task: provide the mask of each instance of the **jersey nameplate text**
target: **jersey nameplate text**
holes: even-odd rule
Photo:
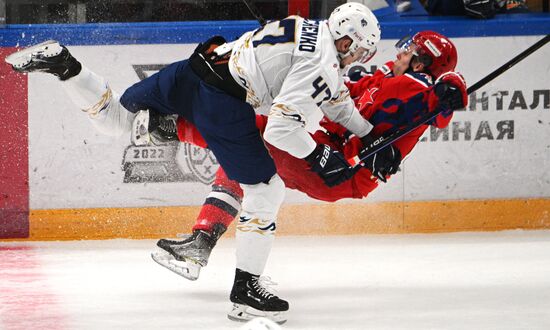
[[[304,20],[301,30],[301,34],[299,44],[299,50],[309,52],[314,52],[316,48],[317,41],[319,29],[319,22],[307,20]]]

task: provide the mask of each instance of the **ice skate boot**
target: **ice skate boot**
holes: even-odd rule
[[[56,76],[61,80],[66,80],[77,75],[81,70],[81,65],[70,53],[67,48],[59,44],[59,42],[52,40],[51,40],[29,47],[14,53],[6,57],[5,61],[10,64],[15,71],[24,73],[33,72],[43,72],[52,74]]]
[[[220,236],[225,232],[226,228],[223,224],[215,224],[211,232],[200,230],[195,230],[192,235],[182,240],[174,240],[162,239],[157,242],[159,249],[151,254],[153,260],[162,266],[190,280],[195,280],[199,277],[201,268],[206,266],[211,252]]]
[[[163,115],[151,110],[142,110],[137,112],[132,124],[131,139],[132,143],[137,146],[144,146],[153,144],[156,145],[160,145],[179,140],[177,133],[177,116],[173,115]]]
[[[257,317],[265,317],[279,324],[286,322],[286,315],[289,308],[288,302],[281,299],[269,291],[269,285],[276,284],[267,277],[260,277],[241,270],[237,268],[234,284],[230,295],[230,299],[233,304],[232,309],[228,314],[228,318],[235,321],[248,321]]]
[[[173,115],[163,115],[150,111],[149,131],[151,135],[151,141],[156,145],[157,145],[174,141],[179,141],[177,133],[177,116]]]

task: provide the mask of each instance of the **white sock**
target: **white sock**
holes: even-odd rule
[[[275,221],[265,220],[255,218],[251,218],[245,214],[241,214],[236,232],[237,253],[237,268],[256,275],[261,275],[265,267],[275,236],[275,232],[276,228]]]
[[[76,106],[88,114],[94,127],[100,132],[107,135],[118,136],[130,131],[133,119],[136,115],[128,111],[119,103],[120,96],[112,91],[104,78],[94,73],[83,65],[81,72],[77,75],[63,82],[63,85],[68,95]]]
[[[284,184],[279,176],[276,173],[270,180],[268,184],[262,183],[251,185],[241,184],[243,191],[242,211],[237,228],[236,234],[237,252],[237,268],[246,271],[255,275],[261,275],[265,267],[274,239],[276,228],[276,219],[278,211],[283,200],[285,191]]]

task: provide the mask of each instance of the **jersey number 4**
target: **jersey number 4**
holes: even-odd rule
[[[259,29],[254,33],[254,39],[259,38],[261,39],[253,41],[253,46],[256,47],[260,45],[265,44],[273,45],[281,43],[291,43],[295,42],[295,35],[296,19],[282,19],[284,20],[276,21],[272,22],[265,25]]]
[[[331,92],[327,84],[321,76],[320,76],[314,80],[312,84],[314,88],[314,92],[310,95],[315,101],[319,95],[323,96],[324,94],[324,98],[320,101],[316,103],[318,107],[319,106],[325,101],[329,100],[331,97]]]

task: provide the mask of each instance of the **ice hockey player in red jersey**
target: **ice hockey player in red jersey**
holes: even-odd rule
[[[345,198],[364,198],[377,187],[379,181],[385,182],[391,175],[395,174],[402,159],[409,154],[430,124],[441,129],[449,124],[454,110],[467,106],[466,84],[461,75],[454,71],[457,63],[457,51],[454,45],[447,37],[432,31],[422,31],[409,38],[405,38],[397,43],[398,54],[395,61],[388,62],[371,75],[365,75],[357,81],[346,83],[351,95],[363,117],[374,125],[372,132],[361,140],[342,126],[325,118],[319,123],[327,131],[319,130],[312,135],[318,145],[327,145],[342,152],[348,159],[360,153],[364,145],[371,141],[415,120],[427,111],[433,111],[439,107],[444,107],[444,111],[433,120],[411,132],[391,145],[386,150],[369,157],[351,179],[338,185],[329,187],[312,171],[308,163],[268,144],[268,149],[274,160],[279,174],[287,188],[296,189],[316,199],[330,202]],[[178,242],[187,257],[182,260],[173,260],[173,271],[189,279],[196,279],[199,275],[200,268],[206,265],[211,251],[219,237],[231,223],[241,208],[242,191],[237,183],[228,179],[221,167],[217,173],[211,192],[206,199],[193,228],[193,234],[180,241],[160,240],[159,246],[166,246],[163,242]],[[177,131],[180,141],[187,142],[203,147],[207,145],[193,125],[179,118]],[[257,125],[262,131],[267,121],[264,116],[257,116]]]

